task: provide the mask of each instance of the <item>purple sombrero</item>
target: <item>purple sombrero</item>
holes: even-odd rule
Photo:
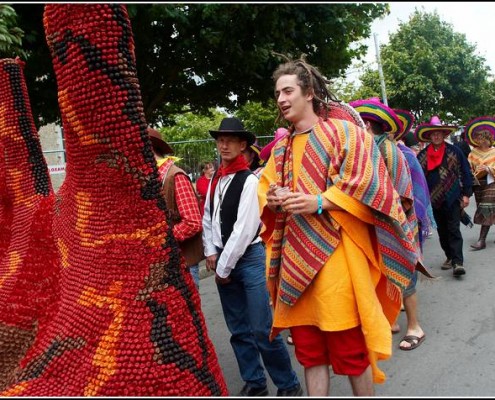
[[[393,109],[384,104],[377,98],[370,98],[363,100],[356,100],[349,103],[361,116],[362,120],[370,120],[381,124],[383,128],[384,132],[390,133],[394,135],[402,129],[402,123],[396,114]]]
[[[458,129],[458,127],[453,125],[443,125],[440,120],[438,116],[433,116],[428,123],[423,123],[418,125],[415,130],[415,135],[418,140],[422,142],[431,142],[430,136],[433,131],[442,131],[444,134],[444,136],[447,136]]]
[[[474,139],[474,134],[481,130],[485,130],[489,131],[492,135],[493,139],[492,145],[495,145],[495,118],[490,116],[481,116],[483,117],[478,117],[471,120],[465,125],[464,130],[464,138],[470,145],[475,146],[479,146]]]
[[[394,140],[399,140],[403,138],[406,134],[410,132],[413,125],[415,121],[415,118],[411,112],[406,110],[398,109],[394,109],[394,111],[401,122],[402,124],[402,129],[397,132],[394,136]]]

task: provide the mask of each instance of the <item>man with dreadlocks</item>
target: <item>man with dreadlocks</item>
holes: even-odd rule
[[[276,144],[261,176],[258,189],[261,219],[264,225],[262,236],[266,244],[267,258],[267,282],[274,308],[272,336],[289,327],[293,339],[296,357],[305,369],[307,392],[309,396],[328,396],[330,391],[330,364],[335,374],[348,375],[354,395],[374,395],[373,383],[384,383],[385,375],[377,366],[377,361],[389,358],[392,352],[391,324],[400,312],[401,292],[409,282],[418,260],[407,219],[378,149],[371,136],[365,132],[363,121],[351,107],[342,112],[342,106],[326,88],[327,81],[317,69],[301,59],[282,64],[274,71],[275,96],[279,109],[279,118],[291,122],[288,134]],[[278,196],[278,187],[289,187],[289,193]]]

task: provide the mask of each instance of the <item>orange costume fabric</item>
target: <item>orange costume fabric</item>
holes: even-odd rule
[[[473,147],[473,148],[468,157],[468,160],[472,171],[474,172],[477,166],[483,165],[489,167],[491,175],[495,177],[495,148],[493,147],[486,151],[482,151],[477,147]]]
[[[387,281],[382,260],[377,250],[377,243],[374,231],[372,209],[342,191],[335,184],[322,194],[329,200],[346,211],[323,211],[329,212],[334,224],[339,227],[340,242],[330,257],[292,307],[277,299],[278,281],[274,279],[267,279],[270,293],[274,307],[274,318],[272,335],[292,326],[305,325],[314,325],[325,331],[336,331],[349,329],[361,325],[368,350],[374,381],[378,383],[384,382],[385,374],[377,367],[377,361],[389,358],[392,352],[392,342],[390,324],[396,317],[400,309],[400,296],[390,292],[390,285]],[[267,272],[270,262],[273,237],[273,212],[266,207],[266,196],[270,183],[277,181],[275,158],[271,156],[260,178],[258,193],[260,202],[260,212],[264,227],[261,235],[266,244],[267,256]],[[301,134],[294,137],[293,146],[293,180],[297,181],[308,135]],[[337,127],[342,126],[336,121],[332,121]]]

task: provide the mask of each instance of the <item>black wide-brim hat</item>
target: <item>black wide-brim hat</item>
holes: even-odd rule
[[[256,136],[252,132],[246,131],[242,123],[238,118],[232,117],[228,117],[221,120],[220,126],[218,130],[210,130],[209,132],[212,137],[216,140],[218,136],[223,135],[231,135],[236,136],[242,139],[247,141],[247,145],[250,146],[254,144],[256,140]]]

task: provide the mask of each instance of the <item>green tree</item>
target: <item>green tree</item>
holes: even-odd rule
[[[274,132],[280,125],[276,123],[276,119],[278,111],[275,101],[271,98],[266,105],[259,102],[248,101],[237,110],[234,115],[242,121],[243,121],[246,130],[250,131],[256,134],[257,137],[268,136],[273,136]],[[259,144],[262,145],[271,140],[258,140]]]
[[[13,58],[17,56],[26,57],[26,53],[22,48],[22,40],[24,33],[22,29],[17,26],[17,16],[15,10],[10,5],[0,4],[0,58]]]
[[[467,42],[465,35],[454,31],[452,25],[441,20],[437,12],[429,13],[416,10],[406,23],[401,23],[397,32],[390,35],[389,43],[381,46],[380,51],[388,103],[392,107],[412,110],[419,123],[428,120],[434,114],[438,114],[444,122],[461,123],[479,110],[479,105],[485,101],[484,95],[487,91],[487,84],[489,77],[489,69],[484,58],[476,54],[476,46]],[[357,93],[362,98],[374,96],[381,97],[381,89],[378,72],[371,67],[361,76],[362,86]]]
[[[174,151],[174,156],[181,158],[177,164],[188,173],[192,173],[199,172],[199,164],[202,162],[216,160],[218,157],[214,140],[209,133],[209,130],[215,129],[219,126],[222,119],[228,115],[224,112],[219,110],[209,110],[208,116],[193,113],[186,110],[182,110],[183,112],[175,115],[172,124],[158,129],[162,133],[162,138],[170,144]]]
[[[151,123],[173,124],[174,115],[186,109],[196,113],[204,113],[219,106],[232,113],[248,101],[266,103],[273,95],[273,86],[270,77],[274,69],[282,61],[274,52],[297,58],[305,53],[307,61],[320,67],[323,74],[329,77],[342,75],[353,59],[363,57],[367,50],[364,45],[353,45],[370,36],[371,22],[389,12],[388,4],[359,3],[305,4],[280,3],[276,4],[196,3],[164,4],[127,4],[134,35],[137,67],[146,119]],[[56,97],[56,85],[42,25],[43,4],[13,4],[19,18],[19,25],[27,34],[23,45],[29,54],[26,75],[34,115],[44,123],[59,119]]]

